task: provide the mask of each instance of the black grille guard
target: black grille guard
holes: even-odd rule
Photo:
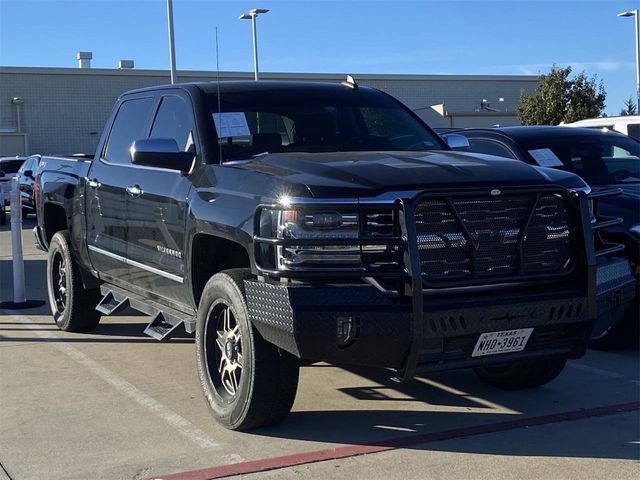
[[[400,379],[407,380],[415,375],[420,352],[423,347],[425,288],[416,229],[415,214],[416,203],[423,198],[435,196],[448,197],[487,195],[489,191],[453,191],[443,192],[424,192],[412,198],[399,198],[391,203],[367,203],[361,204],[329,202],[325,204],[299,202],[286,206],[275,204],[265,204],[257,206],[254,217],[254,232],[260,232],[260,220],[263,210],[280,210],[297,207],[311,210],[332,209],[345,209],[364,212],[390,208],[397,213],[400,227],[400,235],[381,240],[379,244],[396,245],[402,250],[403,265],[395,271],[376,272],[366,268],[342,269],[315,271],[298,271],[280,270],[266,267],[263,263],[261,245],[280,246],[313,245],[323,246],[340,245],[373,245],[372,239],[361,235],[357,238],[343,239],[297,239],[281,239],[254,235],[254,264],[259,275],[270,278],[300,279],[357,277],[362,279],[371,278],[398,278],[403,280],[404,290],[396,293],[410,298],[412,314],[411,345],[402,369],[398,372]],[[600,192],[589,196],[583,191],[573,192],[555,187],[503,189],[503,193],[527,193],[535,195],[542,193],[561,193],[576,216],[574,240],[584,253],[579,260],[584,274],[577,289],[588,299],[589,318],[594,320],[596,312],[596,255],[601,256],[622,250],[616,245],[610,245],[596,254],[594,232],[611,224],[609,218],[592,223],[589,208],[589,200],[621,193],[616,191],[609,193]],[[490,279],[489,283],[521,282],[535,280],[536,276],[521,277],[517,275],[510,278]],[[571,270],[555,275],[544,274],[539,277],[547,280],[553,277],[570,275]],[[474,286],[482,283],[475,279],[468,282]],[[387,294],[393,294],[377,285],[378,289]]]
[[[623,244],[606,241],[601,237],[600,232],[604,229],[623,223],[623,219],[618,217],[612,217],[601,215],[598,210],[598,200],[602,198],[620,195],[623,190],[618,188],[609,189],[592,192],[588,194],[588,200],[593,201],[593,212],[594,218],[591,227],[594,233],[594,237],[596,241],[596,256],[601,257],[606,256],[623,251],[625,247]]]
[[[321,203],[314,201],[307,203],[303,200],[285,206],[278,204],[262,204],[257,207],[254,216],[253,232],[260,232],[260,221],[262,212],[266,210],[275,211],[299,208],[309,211],[320,211],[328,209],[359,213],[362,218],[366,213],[383,210],[392,211],[398,215],[400,231],[395,236],[377,237],[365,237],[361,221],[360,236],[352,238],[294,239],[276,238],[254,234],[253,239],[254,264],[258,273],[266,277],[302,280],[306,279],[339,277],[362,278],[399,278],[409,281],[415,275],[419,277],[425,288],[434,289],[496,284],[559,278],[570,274],[576,265],[574,256],[570,265],[558,272],[522,275],[520,271],[513,275],[494,276],[483,278],[474,277],[464,280],[442,281],[435,283],[429,282],[422,273],[421,268],[415,269],[410,268],[414,259],[420,264],[420,256],[415,217],[416,206],[423,198],[443,198],[488,195],[489,191],[475,189],[459,191],[426,191],[412,198],[397,198],[394,202],[366,203]],[[276,247],[309,246],[372,246],[379,245],[398,246],[402,260],[396,269],[378,269],[365,264],[361,267],[297,269],[293,270],[282,270],[269,265],[261,246],[265,245]],[[582,192],[573,192],[553,186],[525,188],[502,189],[503,194],[523,194],[538,195],[544,193],[557,193],[563,196],[574,217],[574,225],[577,231],[572,232],[573,241],[582,243],[584,239],[587,252],[594,252],[594,231],[620,222],[623,220],[606,218],[601,222],[592,223],[589,214],[588,199],[619,194],[618,191],[586,195]],[[606,255],[624,249],[622,245],[607,244],[606,250],[597,252],[597,256]],[[518,246],[519,256],[522,256],[522,238]]]

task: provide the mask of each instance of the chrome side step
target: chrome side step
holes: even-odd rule
[[[180,319],[162,312],[158,312],[145,329],[144,333],[159,341],[161,341],[171,337],[176,329],[183,325],[183,320]]]
[[[131,292],[126,291],[112,285],[101,285],[101,292],[104,296],[95,309],[106,315],[110,315],[118,313],[129,307],[139,312],[153,317],[145,329],[144,333],[160,341],[168,339],[181,330],[179,327],[183,326],[185,332],[190,334],[195,332],[196,323],[195,318],[186,314],[160,304],[152,300],[146,299]]]
[[[104,315],[109,315],[116,314],[122,311],[126,308],[130,306],[128,297],[117,296],[110,289],[103,297],[95,309],[100,312]]]

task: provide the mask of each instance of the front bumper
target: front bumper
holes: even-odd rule
[[[375,287],[367,285],[321,285],[270,283],[250,280],[245,282],[248,308],[252,322],[266,340],[301,358],[347,364],[392,368],[404,371],[433,371],[502,363],[516,359],[557,357],[574,358],[583,355],[593,324],[589,317],[588,298],[578,292],[525,294],[521,291],[502,293],[487,291],[482,294],[433,298],[423,297],[424,310],[420,320],[420,337],[415,337],[411,299],[392,299],[380,293]],[[524,351],[472,358],[472,351],[481,333],[524,328],[535,328]],[[417,343],[417,355],[413,365],[408,365],[410,353]]]

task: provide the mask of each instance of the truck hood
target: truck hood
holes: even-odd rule
[[[491,188],[503,186],[556,184],[568,188],[581,188],[586,185],[578,176],[562,171],[531,166],[523,162],[487,155],[462,152],[430,151],[426,152],[356,152],[264,154],[249,160],[226,162],[225,166],[248,170],[282,178],[288,183],[305,185],[313,195],[319,197],[354,196],[369,196],[392,190],[422,190],[432,188],[470,188],[483,186]]]

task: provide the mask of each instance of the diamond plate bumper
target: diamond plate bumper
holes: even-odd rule
[[[252,322],[266,340],[301,358],[339,363],[404,369],[412,342],[412,299],[391,299],[370,285],[321,285],[270,283],[249,280],[245,282],[248,306]],[[422,338],[416,339],[420,346],[417,370],[439,370],[503,362],[507,357],[502,355],[473,359],[469,357],[479,335],[485,332],[531,327],[535,329],[524,352],[508,355],[510,359],[547,357],[551,356],[576,357],[582,355],[592,326],[589,316],[588,299],[576,292],[550,295],[542,292],[525,295],[521,292],[501,293],[488,291],[482,294],[433,298],[424,297],[424,312],[422,316]]]

